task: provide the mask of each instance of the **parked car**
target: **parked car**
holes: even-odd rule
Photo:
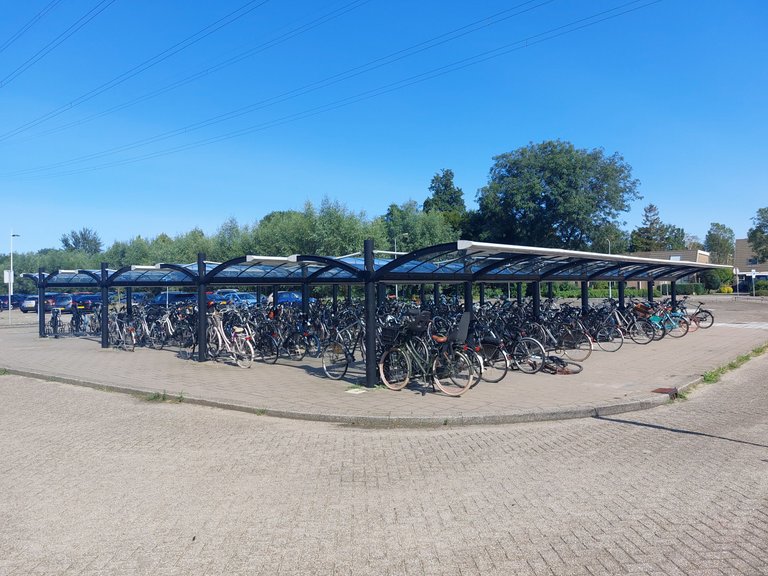
[[[90,312],[97,306],[101,305],[102,301],[101,293],[83,293],[74,295],[73,298],[81,312],[86,313]],[[109,294],[110,302],[116,296],[113,292]]]
[[[77,303],[74,299],[73,294],[61,293],[54,297],[53,307],[58,308],[63,313],[72,313],[73,306],[77,306]]]
[[[19,308],[22,302],[27,298],[28,294],[18,293],[20,294],[14,293],[11,298],[12,308]],[[0,310],[8,309],[8,295],[0,295]]]
[[[162,292],[152,299],[152,304],[163,306],[170,306],[186,302],[194,303],[197,299],[197,294],[188,292]]]
[[[23,313],[32,312],[38,312],[38,295],[28,295],[20,305],[20,309]],[[53,293],[45,295],[44,310],[47,312],[51,310],[55,302],[55,297],[59,294]]]
[[[279,291],[277,301],[278,305],[300,305],[302,302],[302,295],[300,292],[284,291]],[[273,296],[271,293],[266,301],[271,304],[273,300]],[[311,303],[316,302],[316,299],[310,296],[309,301]]]
[[[266,298],[262,296],[261,299],[255,294],[248,292],[231,292],[226,295],[230,302],[238,306],[242,306],[246,307],[257,306],[265,302]]]

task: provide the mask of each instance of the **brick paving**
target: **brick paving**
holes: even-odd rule
[[[360,362],[342,382],[325,379],[318,358],[298,363],[281,360],[274,367],[257,363],[245,371],[232,365],[179,360],[174,352],[139,349],[132,353],[100,348],[98,341],[73,338],[39,339],[36,335],[36,316],[16,314],[16,324],[8,328],[5,313],[0,314],[0,367],[20,373],[113,389],[150,393],[162,392],[187,399],[277,416],[379,425],[494,423],[555,419],[613,413],[658,405],[668,398],[652,391],[661,388],[684,388],[700,379],[701,375],[768,341],[768,302],[758,299],[710,298],[708,302],[717,317],[714,328],[697,331],[677,340],[670,338],[641,347],[629,341],[616,354],[595,350],[579,375],[510,374],[498,384],[481,383],[460,398],[450,398],[428,390],[411,388],[396,393],[383,388],[361,390],[363,368]]]
[[[768,574],[768,355],[762,355],[712,385],[698,386],[686,400],[639,412],[553,422],[420,428],[359,428],[338,424],[276,418],[174,402],[152,402],[137,397],[11,375],[0,376],[0,576],[61,575],[381,575],[622,575],[755,576]]]

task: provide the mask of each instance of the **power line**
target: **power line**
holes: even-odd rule
[[[235,138],[305,119],[405,88],[420,83],[484,62],[570,34],[662,2],[662,0],[652,0],[638,6],[643,0],[632,0],[623,4],[516,41],[397,81],[322,105],[276,119],[264,122],[219,135],[157,151],[83,168],[45,174],[38,176],[44,178],[74,175],[130,164],[173,154]],[[6,177],[40,172],[65,166],[70,163],[79,163],[84,160],[78,159],[4,175]]]
[[[146,101],[202,78],[220,71],[243,60],[305,33],[368,3],[373,0],[355,0],[342,6],[307,23],[297,27],[267,42],[262,43],[254,47],[204,69],[159,88],[130,100],[77,120],[46,130],[39,132],[34,136],[48,135],[58,133],[67,129],[85,124],[91,121]]]
[[[326,78],[226,113],[215,116],[199,122],[130,143],[91,154],[49,165],[44,169],[49,169],[96,159],[138,148],[174,137],[178,135],[192,132],[266,108],[338,83],[414,55],[519,15],[553,2],[553,0],[526,0],[525,2],[472,22],[468,24],[376,59],[372,61]],[[37,168],[22,172],[35,172],[44,168]]]
[[[43,58],[66,40],[77,32],[117,0],[100,0],[102,1],[98,4],[53,40],[41,49],[2,80],[0,80],[0,88],[3,88]]]
[[[105,83],[76,98],[70,102],[32,121],[26,123],[0,136],[0,141],[4,141],[13,136],[27,130],[61,114],[117,86],[186,49],[228,25],[238,20],[254,10],[266,4],[269,0],[251,0],[244,5],[201,30]],[[111,3],[116,0],[102,0]]]
[[[0,46],[0,54],[25,33],[57,5],[62,1],[60,0],[53,0],[46,6],[27,23]]]

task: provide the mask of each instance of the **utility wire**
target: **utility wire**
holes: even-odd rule
[[[53,0],[45,7],[26,24],[1,45],[0,46],[0,54],[25,33],[57,5],[62,1],[60,0]]]
[[[0,81],[0,88],[4,88],[11,82],[52,51],[70,37],[77,32],[107,8],[117,0],[103,0],[53,40],[41,49],[7,76]]]
[[[416,44],[410,47],[396,51],[386,56],[378,58],[368,63],[329,77],[226,113],[222,114],[176,129],[134,142],[47,166],[47,169],[93,160],[138,148],[174,137],[181,134],[186,134],[263,109],[318,90],[414,55],[519,15],[553,2],[555,0],[528,0],[518,5]],[[29,169],[34,172],[40,169]]]
[[[199,79],[212,74],[273,47],[320,26],[331,20],[335,19],[372,1],[373,0],[355,0],[342,6],[307,23],[297,27],[269,41],[235,55],[225,60],[152,91],[125,102],[77,120],[46,130],[38,132],[35,136],[55,134],[70,128],[82,125],[99,118],[149,100]]]
[[[626,3],[519,40],[410,77],[300,112],[219,135],[161,150],[79,169],[43,174],[37,177],[45,178],[75,175],[130,164],[173,154],[235,138],[294,122],[344,107],[420,83],[517,51],[573,33],[662,2],[662,0],[653,0],[637,5],[641,0],[633,0]],[[63,163],[4,175],[4,177],[21,175],[37,171],[41,172],[67,164]]]
[[[229,14],[174,45],[105,83],[76,98],[70,102],[36,119],[26,123],[10,131],[0,135],[0,141],[3,141],[59,115],[121,84],[186,49],[228,25],[238,20],[254,10],[266,4],[269,0],[251,0],[244,5]],[[116,0],[102,0],[111,3]]]

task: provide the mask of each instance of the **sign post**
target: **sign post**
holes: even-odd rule
[[[755,294],[755,286],[756,270],[754,269],[751,270],[752,284],[752,295],[754,298]]]

